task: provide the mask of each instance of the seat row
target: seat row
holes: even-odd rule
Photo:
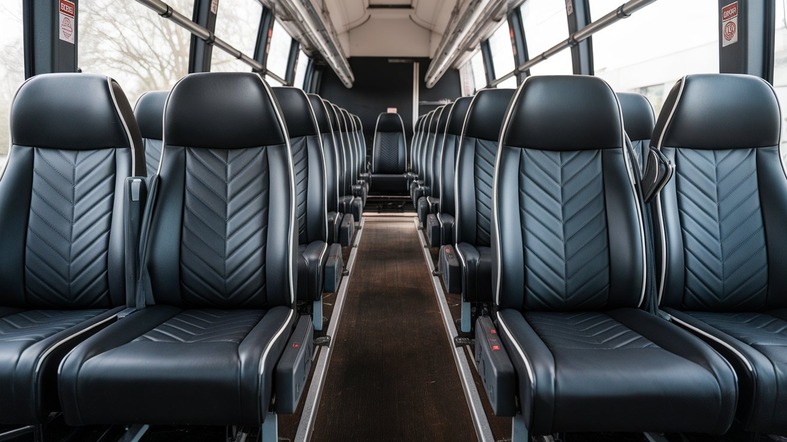
[[[787,181],[779,154],[780,114],[776,96],[769,84],[759,78],[739,75],[687,75],[673,87],[657,120],[644,96],[614,93],[602,79],[584,76],[529,77],[517,90],[483,90],[422,118],[414,146],[443,160],[422,161],[416,168],[433,171],[416,194],[428,214],[425,226],[432,245],[441,244],[441,272],[447,289],[463,295],[462,332],[474,323],[476,364],[496,415],[514,416],[513,439],[566,432],[606,431],[725,433],[733,426],[755,433],[787,434],[787,293],[784,226],[787,221]],[[447,192],[453,191],[454,213],[446,212]],[[441,145],[427,140],[443,130]],[[454,187],[440,185],[453,173]]]
[[[310,371],[314,329],[322,327],[321,292],[335,290],[342,273],[341,250],[336,242],[352,235],[353,209],[362,206],[363,193],[342,192],[340,173],[332,177],[328,171],[348,171],[343,181],[362,188],[356,179],[361,167],[325,167],[352,161],[352,151],[338,149],[357,135],[344,111],[317,97],[293,88],[271,88],[256,74],[213,73],[187,75],[168,93],[150,93],[139,99],[135,116],[119,85],[107,77],[83,74],[49,74],[31,78],[18,91],[11,108],[11,151],[0,185],[0,288],[0,425],[41,425],[60,409],[67,425],[137,424],[261,425],[263,438],[276,440],[276,413],[293,413]],[[299,303],[313,315],[299,315]],[[157,172],[146,179],[146,167]],[[337,228],[329,235],[330,218]]]

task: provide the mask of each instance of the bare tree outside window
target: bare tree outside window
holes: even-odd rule
[[[187,73],[190,44],[190,32],[163,18],[136,1],[94,0],[82,0],[79,4],[79,66],[83,71],[108,75],[117,80],[132,104],[145,91],[170,89],[176,81]],[[168,0],[168,4],[185,16],[191,17],[193,10],[193,0]]]
[[[9,127],[9,119],[11,102],[17,90],[24,80],[23,36],[22,23],[22,1],[5,1],[0,6],[0,45],[0,170],[4,169],[5,159],[10,146]]]

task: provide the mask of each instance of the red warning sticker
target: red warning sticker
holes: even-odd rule
[[[59,0],[59,39],[66,42],[73,44],[75,43],[75,22],[76,8],[74,2],[67,0]]]
[[[738,1],[735,2],[723,7],[721,16],[722,20],[722,47],[728,46],[738,41]]]

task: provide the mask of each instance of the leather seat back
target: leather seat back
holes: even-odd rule
[[[356,155],[358,166],[358,175],[366,173],[366,161],[367,156],[365,139],[363,125],[359,116],[355,114],[351,115],[355,129],[355,134],[357,146],[357,155]]]
[[[373,145],[372,172],[379,174],[401,174],[406,172],[406,143],[404,127],[401,117],[398,113],[380,113],[376,123]]]
[[[456,155],[461,137],[462,128],[472,97],[461,97],[454,102],[448,117],[448,122],[446,129],[444,143],[440,165],[441,171],[439,184],[440,212],[454,215],[455,211],[455,185]]]
[[[651,105],[647,98],[642,95],[635,93],[617,93],[623,115],[625,131],[631,141],[632,147],[636,155],[636,159],[640,170],[644,170],[644,160],[649,148],[651,137],[655,124],[655,116]]]
[[[295,182],[296,214],[299,245],[318,241],[327,241],[327,218],[325,184],[326,180],[325,165],[320,136],[310,102],[303,89],[292,87],[275,87],[273,91],[283,115],[289,136]]]
[[[124,226],[126,215],[123,209],[125,179],[130,176],[145,176],[145,167],[140,134],[130,105],[117,83],[108,77],[86,74],[46,74],[31,78],[20,87],[11,106],[11,147],[6,168],[0,181],[0,305],[13,308],[44,309],[93,309],[124,305],[126,301],[125,251]]]
[[[166,100],[168,95],[168,91],[151,91],[143,94],[138,100],[134,109],[134,114],[138,124],[142,139],[145,155],[146,170],[150,175],[155,174],[158,169],[163,139],[163,113]]]
[[[417,177],[420,170],[420,156],[421,142],[423,135],[423,129],[428,113],[423,115],[419,116],[415,126],[413,136],[411,142],[410,152],[408,157],[410,164],[410,169]]]
[[[345,154],[347,158],[348,167],[345,171],[345,182],[348,187],[348,194],[353,194],[352,186],[357,180],[357,170],[358,166],[357,161],[357,150],[355,137],[353,135],[354,131],[353,122],[348,112],[344,108],[339,108],[339,117],[342,136],[345,140]]]
[[[660,194],[656,209],[663,220],[657,251],[666,265],[661,276],[661,305],[679,309],[707,311],[754,311],[787,307],[787,232],[783,223],[787,216],[787,182],[779,153],[780,131],[780,109],[772,87],[757,77],[727,74],[689,75],[678,81],[668,96],[657,121],[653,142],[675,165],[675,175]]]
[[[428,169],[427,165],[428,163],[429,146],[432,136],[431,127],[432,129],[432,122],[438,110],[435,109],[426,114],[426,115],[423,127],[423,133],[420,141],[419,154],[419,171],[418,175],[425,184],[426,176]]]
[[[353,181],[351,177],[352,171],[352,147],[348,135],[347,123],[341,108],[331,103],[335,116],[335,131],[337,138],[341,141],[339,145],[341,148],[340,154],[342,167],[341,172],[342,177],[340,182],[342,187],[341,191],[342,195],[353,195],[352,188]]]
[[[434,158],[437,151],[437,147],[439,136],[439,124],[446,106],[444,105],[437,108],[429,121],[428,136],[426,141],[424,163],[424,184],[427,194],[431,194],[431,192],[434,180]]]
[[[339,160],[336,147],[336,138],[330,121],[329,112],[324,102],[318,95],[312,94],[307,94],[312,107],[320,134],[326,173],[326,206],[329,211],[338,211],[339,185]]]
[[[453,107],[453,103],[443,106],[437,124],[434,146],[432,155],[431,172],[431,177],[429,180],[429,195],[437,197],[438,195],[441,177],[441,164],[443,153],[445,134],[449,116]]]
[[[455,243],[465,242],[486,247],[491,246],[492,188],[495,169],[495,158],[498,148],[500,132],[509,102],[516,91],[512,89],[484,89],[477,92],[470,103],[457,156],[455,199],[456,212]]]
[[[288,138],[281,114],[270,89],[260,76],[252,73],[202,73],[187,75],[175,85],[168,99],[164,119],[164,144],[148,240],[149,255],[148,264],[153,298],[157,304],[188,307],[247,308],[269,308],[275,306],[292,306],[294,302],[294,275],[297,225],[295,219],[293,171]]]
[[[633,182],[620,109],[616,95],[602,79],[586,76],[545,76],[528,78],[519,89],[506,116],[496,174],[493,261],[497,267],[496,298],[501,308],[535,311],[587,311],[639,306],[644,296],[645,268],[643,220]]]

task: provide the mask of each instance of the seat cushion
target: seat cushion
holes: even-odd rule
[[[620,309],[607,312],[521,312],[507,309],[499,312],[498,318],[503,341],[515,365],[519,381],[522,413],[533,434],[548,434],[560,431],[660,431],[673,432],[712,431],[723,434],[732,420],[737,397],[734,373],[728,363],[699,339],[668,322],[638,309]]]
[[[82,310],[17,310],[0,307],[0,380],[0,398],[0,424],[33,424],[41,422],[48,412],[59,409],[56,385],[56,373],[60,359],[82,339],[86,338],[86,331],[110,321],[119,309],[109,311],[104,309]]]
[[[673,309],[665,309],[680,323],[685,324],[707,336],[712,336],[711,342],[717,344],[717,350],[730,360],[739,373],[740,393],[738,416],[748,429],[771,433],[782,434],[787,433],[787,390],[787,308],[762,312],[680,312]],[[722,341],[726,345],[718,345]]]
[[[263,419],[271,400],[274,367],[285,345],[296,316],[292,308],[276,307],[269,310],[188,310],[159,304],[136,312],[100,332],[76,348],[63,362],[59,376],[61,398],[67,423],[73,425],[118,423],[183,424],[198,422],[208,425],[246,424],[258,425]]]

